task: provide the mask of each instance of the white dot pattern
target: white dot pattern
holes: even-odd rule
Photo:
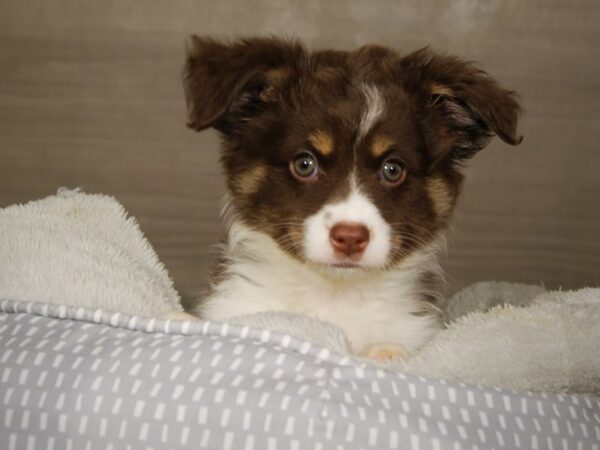
[[[291,336],[230,324],[149,320],[99,311],[4,301],[0,305],[0,448],[9,450],[32,449],[276,449],[585,449],[600,450],[600,400],[591,396],[536,394],[469,386],[378,369]]]

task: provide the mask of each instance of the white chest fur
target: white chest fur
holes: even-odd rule
[[[215,286],[212,295],[198,307],[197,313],[203,318],[213,320],[266,311],[286,311],[302,314],[335,324],[346,332],[355,352],[359,352],[369,345],[380,343],[400,344],[410,352],[414,351],[440,329],[437,318],[432,315],[414,315],[423,309],[419,299],[423,292],[419,279],[425,271],[437,268],[432,252],[415,255],[401,267],[393,270],[360,272],[346,269],[324,269],[303,264],[280,250],[274,241],[266,235],[252,231],[240,224],[231,226],[229,243],[225,251],[229,262],[225,268],[224,280]]]

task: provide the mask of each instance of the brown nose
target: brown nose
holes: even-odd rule
[[[333,226],[330,231],[330,241],[335,251],[339,252],[351,257],[354,256],[360,256],[367,246],[369,241],[369,231],[364,225],[356,223],[346,223],[342,222]]]

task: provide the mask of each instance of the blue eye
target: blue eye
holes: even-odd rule
[[[300,152],[290,162],[290,169],[295,178],[304,182],[310,182],[315,181],[318,174],[318,162],[312,153],[308,152]]]
[[[397,186],[401,184],[405,179],[407,174],[405,169],[401,162],[396,159],[391,158],[384,161],[381,168],[381,178],[384,183],[390,186]]]

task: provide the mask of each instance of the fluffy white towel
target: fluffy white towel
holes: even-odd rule
[[[543,392],[600,393],[600,288],[566,292],[547,292],[542,287],[507,283],[487,282],[476,284],[458,293],[450,300],[447,315],[448,327],[442,331],[417,354],[407,361],[388,364],[389,368],[431,377],[497,387]],[[16,300],[69,305],[120,312],[147,317],[161,317],[172,311],[181,311],[180,300],[163,266],[131,217],[127,218],[123,207],[110,197],[63,190],[58,195],[21,206],[12,206],[0,211],[0,300]],[[344,333],[335,326],[297,315],[281,313],[266,313],[236,318],[232,322],[266,328],[294,335],[327,347],[339,353],[350,353],[350,347]]]
[[[465,307],[461,315],[456,318],[414,357],[397,367],[407,371],[431,377],[479,384],[491,387],[497,386],[519,390],[600,394],[600,305],[600,288],[590,288],[573,291],[544,292],[541,287],[507,283],[487,282],[476,284],[456,294],[449,302],[456,308]]]
[[[123,207],[111,197],[61,189],[57,195],[23,205],[15,205],[0,210],[0,298],[7,300],[60,304],[121,312],[146,317],[159,317],[174,311],[182,311],[179,297],[164,267],[140,230],[134,218],[128,217]]]
[[[539,392],[600,394],[600,351],[597,346],[600,341],[600,289],[547,292],[542,287],[502,282],[481,282],[473,285],[456,294],[450,301],[448,327],[438,334],[414,356],[405,361],[379,365],[392,369],[434,378],[487,386]],[[280,313],[266,313],[237,317],[231,322],[266,328],[294,335],[325,346],[343,354],[350,354],[350,346],[343,331],[332,325],[296,315]]]

